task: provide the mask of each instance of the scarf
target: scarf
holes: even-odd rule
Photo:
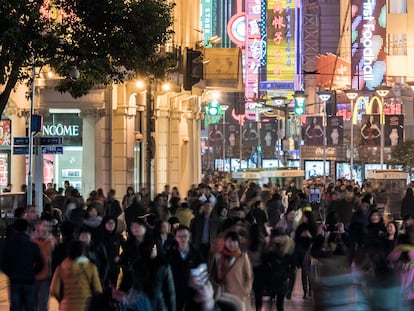
[[[230,251],[225,246],[221,252],[220,264],[219,275],[219,280],[220,282],[224,281],[225,278],[227,273],[240,255],[241,255],[241,251],[240,248],[239,248],[234,251]]]

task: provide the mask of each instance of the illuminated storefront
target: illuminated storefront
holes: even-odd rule
[[[65,180],[69,180],[70,184],[74,187],[80,190],[82,185],[82,157],[83,153],[82,140],[82,119],[79,114],[69,113],[58,113],[45,116],[43,120],[43,127],[42,136],[47,137],[52,137],[56,136],[63,137],[63,154],[45,154],[43,157],[43,175],[44,183],[55,183],[58,187],[62,186]]]

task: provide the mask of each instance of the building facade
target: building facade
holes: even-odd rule
[[[183,192],[189,189],[191,184],[197,183],[201,180],[200,150],[199,146],[201,117],[200,97],[193,94],[189,91],[181,91],[182,75],[178,72],[170,76],[169,83],[173,85],[172,91],[161,91],[161,83],[166,81],[152,81],[152,88],[142,90],[137,88],[136,81],[128,81],[122,84],[116,84],[94,88],[87,95],[74,100],[69,94],[60,94],[54,88],[56,80],[47,77],[46,72],[39,72],[35,80],[34,108],[36,114],[43,116],[43,131],[34,135],[63,137],[63,153],[35,156],[35,178],[40,179],[45,183],[54,182],[57,188],[62,187],[66,179],[86,197],[93,189],[102,188],[105,192],[112,188],[116,190],[118,199],[122,197],[128,186],[133,186],[137,191],[146,185],[147,168],[145,164],[148,144],[145,133],[150,130],[155,141],[155,154],[150,166],[152,195],[162,191],[165,184],[176,186]],[[14,185],[14,190],[19,191],[20,185],[27,184],[27,155],[14,154],[13,137],[25,137],[31,103],[27,97],[28,89],[22,85],[11,95],[5,115],[11,122],[11,143],[0,151],[8,155],[8,176],[4,179]],[[200,6],[197,1],[183,0],[175,1],[174,18],[174,36],[167,48],[174,51],[194,46],[201,36],[198,31],[200,18]],[[151,117],[154,130],[146,127],[148,95],[152,97]]]

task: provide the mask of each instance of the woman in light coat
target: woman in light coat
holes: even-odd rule
[[[70,241],[68,248],[68,256],[64,260],[57,268],[53,276],[50,288],[51,295],[55,297],[59,302],[59,310],[62,311],[85,310],[89,298],[95,295],[102,293],[102,289],[97,268],[93,263],[92,263],[83,255],[84,251],[84,246],[82,242],[78,240]]]
[[[244,306],[243,310],[250,310],[250,305],[249,296],[252,288],[253,280],[253,273],[251,263],[247,254],[240,249],[240,242],[238,233],[231,231],[225,235],[223,250],[215,254],[210,265],[210,277],[213,284],[224,296],[218,297],[220,299],[226,297],[234,297],[241,302]]]

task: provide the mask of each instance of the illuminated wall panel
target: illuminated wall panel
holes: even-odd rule
[[[296,71],[296,35],[295,31],[296,15],[296,4],[297,0],[269,0],[267,10],[267,75],[266,77],[268,82],[275,81],[276,83],[275,88],[282,89],[289,89],[293,91]]]
[[[386,4],[386,0],[352,0],[352,79],[352,86],[356,89],[361,89],[365,87],[371,90],[380,85],[385,81],[386,67],[386,54],[384,50],[386,42],[386,17],[387,13]]]
[[[261,29],[262,9],[261,0],[246,0],[246,47],[245,70],[245,76],[246,96],[248,101],[255,101],[258,96],[259,86],[259,73],[262,55],[262,40]]]

